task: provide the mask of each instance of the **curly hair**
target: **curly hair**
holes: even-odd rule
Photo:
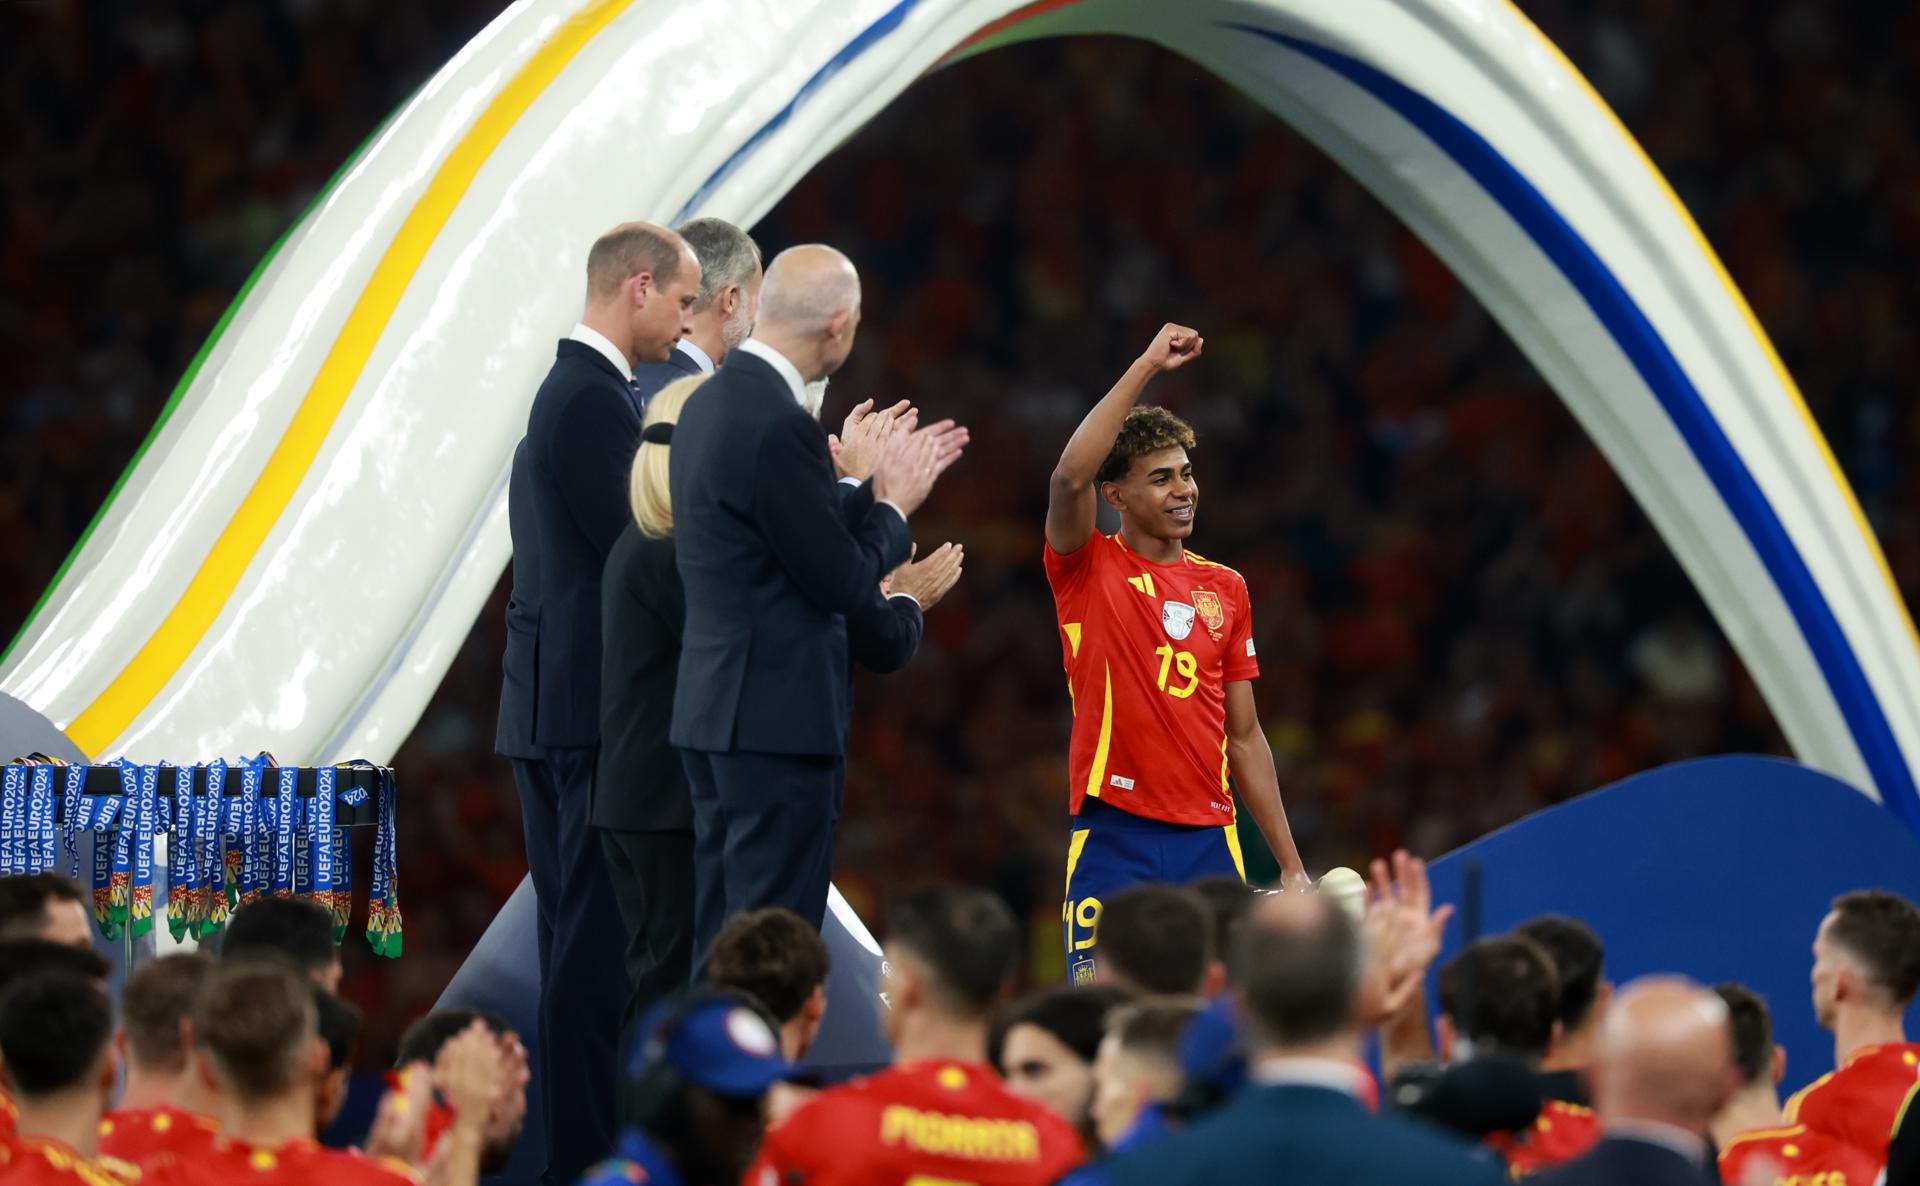
[[[1192,449],[1195,445],[1195,435],[1191,426],[1166,408],[1157,405],[1135,407],[1127,415],[1113,447],[1096,474],[1096,483],[1118,481],[1125,477],[1134,458],[1176,446]]]

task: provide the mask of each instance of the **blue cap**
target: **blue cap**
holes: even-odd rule
[[[760,1012],[732,994],[699,993],[670,999],[655,1006],[644,1019],[629,1070],[635,1076],[644,1075],[650,1066],[664,1062],[689,1083],[720,1095],[738,1098],[759,1097],[775,1082],[787,1078],[795,1069],[782,1055],[777,1035]]]
[[[1229,1001],[1221,999],[1214,1001],[1190,1022],[1182,1034],[1178,1046],[1178,1057],[1182,1073],[1187,1082],[1219,1098],[1234,1095],[1246,1080],[1247,1067],[1240,1043],[1238,1019]]]

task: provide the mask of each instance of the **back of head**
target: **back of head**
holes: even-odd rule
[[[630,498],[632,511],[642,533],[651,538],[664,538],[673,532],[670,489],[671,429],[659,427],[676,425],[687,402],[707,379],[706,375],[689,375],[666,385],[648,401],[641,443],[636,453],[630,477]]]
[[[49,906],[58,902],[86,903],[84,891],[73,881],[56,873],[43,872],[0,877],[0,940],[29,939],[42,936],[49,922]]]
[[[1902,1009],[1920,992],[1920,909],[1903,897],[1887,891],[1873,890],[1847,893],[1834,900],[1827,934],[1831,942],[1853,956],[1864,968],[1873,984],[1887,994],[1891,1006]]]
[[[1715,986],[1714,991],[1726,1006],[1731,1031],[1735,1060],[1743,1086],[1773,1086],[1773,1038],[1769,1011],[1763,999],[1744,985],[1734,982],[1724,982]]]
[[[1010,911],[999,898],[985,891],[953,887],[937,887],[916,891],[894,902],[887,911],[888,947],[911,957],[931,978],[935,999],[943,1011],[962,1020],[983,1020],[990,1015],[1017,967],[1022,935]]]
[[[465,1009],[437,1009],[418,1019],[402,1035],[396,1057],[396,1067],[418,1062],[433,1063],[447,1042],[466,1030],[476,1021],[483,1022],[498,1038],[512,1036],[514,1032],[506,1019],[494,1014]]]
[[[732,918],[717,936],[709,953],[706,974],[709,983],[740,990],[758,1001],[783,1025],[798,1015],[816,990],[824,985],[831,968],[830,952],[818,932],[800,916],[785,908],[774,907],[746,912]]]
[[[628,280],[643,273],[651,276],[656,287],[667,287],[677,278],[685,246],[677,234],[651,224],[635,222],[621,225],[601,236],[591,247],[587,263],[588,303],[604,302],[617,296]]]
[[[1621,990],[1600,1022],[1595,1074],[1596,1106],[1607,1123],[1632,1120],[1662,1122],[1703,1136],[1738,1088],[1738,1079],[1727,1007],[1716,993],[1681,977],[1645,977]]]
[[[59,973],[77,977],[102,987],[112,970],[109,962],[94,950],[45,939],[22,939],[0,940],[0,993],[26,977],[41,973]]]
[[[818,243],[792,247],[776,256],[766,270],[760,301],[759,323],[762,328],[802,338],[824,334],[833,320],[860,307],[861,291],[857,272],[845,255],[833,248]]]
[[[226,1091],[245,1098],[273,1098],[298,1086],[307,1070],[302,1061],[319,1028],[312,985],[278,960],[251,960],[221,966],[209,980],[194,1007],[193,1020],[196,1045],[205,1051]]]
[[[1132,886],[1104,900],[1097,924],[1098,960],[1100,975],[1137,992],[1161,995],[1198,995],[1204,992],[1207,973],[1214,958],[1211,940],[1213,918],[1203,897],[1191,888],[1149,883]]]
[[[1036,991],[1010,1004],[995,1019],[988,1037],[988,1059],[1003,1075],[1008,1072],[1003,1058],[1007,1034],[1017,1027],[1028,1024],[1051,1035],[1083,1062],[1093,1062],[1114,1011],[1132,1001],[1134,995],[1120,986],[1095,984],[1086,986],[1058,985]]]
[[[1201,897],[1208,908],[1210,920],[1210,944],[1215,959],[1224,961],[1235,948],[1239,931],[1257,895],[1255,889],[1235,875],[1217,875],[1199,879],[1188,887]]]
[[[18,981],[0,997],[0,1060],[10,1092],[28,1101],[57,1096],[99,1083],[98,1074],[113,1031],[112,1008],[104,992],[90,981],[68,974],[42,971]]]
[[[675,229],[693,252],[701,267],[701,287],[693,309],[696,314],[705,311],[719,294],[729,287],[746,287],[761,270],[762,260],[759,248],[748,232],[719,218],[703,217],[686,222]]]
[[[317,1033],[328,1049],[329,1069],[337,1072],[347,1067],[351,1061],[361,1028],[362,1014],[356,1006],[338,995],[317,986],[311,986],[310,994],[315,1008]]]
[[[1554,1034],[1559,996],[1556,972],[1550,956],[1540,945],[1517,934],[1482,937],[1464,948],[1443,966],[1438,977],[1439,1007],[1459,1040],[1468,1044],[1468,1053],[1502,1053],[1533,1062],[1545,1056]]]
[[[182,1023],[190,1019],[198,996],[216,967],[208,957],[195,953],[182,953],[158,958],[137,969],[127,980],[122,997],[122,1023],[127,1039],[127,1056],[132,1068],[160,1073],[176,1073],[187,1069],[189,1051],[183,1038]]]
[[[263,958],[284,960],[313,980],[324,982],[337,975],[340,957],[334,938],[333,913],[312,900],[290,897],[262,897],[235,910],[221,935],[218,951],[222,963]]]
[[[1574,918],[1558,915],[1543,915],[1513,928],[1513,933],[1538,943],[1552,959],[1558,983],[1557,1019],[1565,1032],[1574,1033],[1593,1018],[1604,980],[1604,947],[1599,937],[1590,927]]]
[[[1319,895],[1284,894],[1255,903],[1242,932],[1235,962],[1245,1019],[1270,1048],[1289,1049],[1313,1046],[1342,1039],[1353,1033],[1361,973],[1361,944],[1357,929],[1344,910]]]
[[[1113,1037],[1119,1049],[1127,1055],[1178,1072],[1181,1039],[1187,1028],[1202,1010],[1203,1002],[1198,998],[1156,997],[1123,1004],[1113,1009],[1106,1019],[1107,1033]]]

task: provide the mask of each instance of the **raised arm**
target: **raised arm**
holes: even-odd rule
[[[1105,396],[1088,413],[1069,440],[1052,476],[1045,530],[1048,543],[1056,553],[1070,554],[1084,545],[1094,529],[1097,502],[1095,488],[1098,470],[1112,449],[1127,416],[1154,375],[1178,368],[1201,354],[1205,340],[1193,329],[1169,323],[1163,326],[1146,352],[1134,361]]]

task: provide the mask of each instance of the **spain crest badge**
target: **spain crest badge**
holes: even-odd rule
[[[1217,593],[1197,589],[1192,591],[1191,596],[1194,609],[1213,637],[1217,640],[1224,625],[1224,613],[1222,603]]]

